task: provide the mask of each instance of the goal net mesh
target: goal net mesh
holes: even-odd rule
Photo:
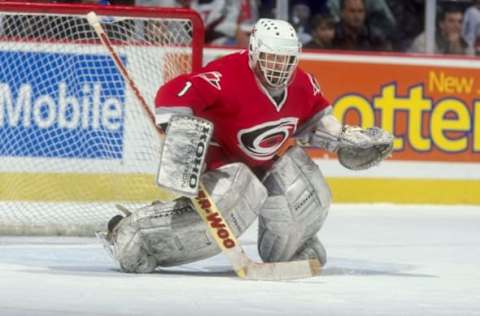
[[[79,6],[75,12],[56,11],[46,4],[48,14],[31,12],[29,6],[0,14],[0,234],[53,234],[90,235],[97,230],[102,230],[113,215],[118,214],[114,204],[121,204],[129,208],[135,208],[155,200],[171,198],[154,184],[158,164],[160,141],[158,135],[104,47],[88,22]],[[193,58],[198,58],[199,52],[193,49],[196,30],[191,18],[177,13],[172,18],[165,9],[150,10],[147,16],[141,16],[147,10],[112,8],[110,12],[105,7],[99,15],[103,26],[116,51],[153,112],[155,93],[162,83],[178,74],[191,71]]]

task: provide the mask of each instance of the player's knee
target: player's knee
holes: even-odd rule
[[[331,201],[331,195],[330,190],[323,176],[318,167],[305,153],[301,148],[295,146],[274,164],[264,180],[269,196],[260,213],[259,224],[259,238],[258,247],[259,253],[264,261],[276,261],[291,260],[307,240],[315,236],[322,226],[327,216]]]
[[[114,229],[112,238],[113,246],[113,256],[118,262],[121,268],[124,272],[137,273],[148,273],[153,271],[157,265],[156,259],[150,256],[143,245],[144,241],[139,227],[132,222],[129,216],[118,223]]]
[[[326,250],[323,245],[320,241],[317,236],[313,236],[313,237],[306,241],[297,252],[293,257],[292,260],[302,260],[317,259],[323,267],[327,261],[327,254]]]
[[[274,217],[280,213],[284,213],[279,217],[288,221],[305,224],[307,228],[313,229],[312,225],[320,226],[328,215],[328,211],[331,203],[331,194],[330,189],[323,175],[318,167],[305,152],[301,147],[293,147],[273,165],[263,182],[268,192],[269,197],[262,210],[261,215],[266,215],[267,219],[273,216]],[[273,212],[272,216],[268,216],[269,212]],[[278,209],[277,213],[273,209]]]
[[[115,256],[124,270],[134,272],[150,272],[157,266],[170,266],[187,263],[207,258],[219,253],[220,249],[210,235],[206,226],[195,210],[190,200],[185,197],[174,201],[144,207],[134,212],[120,223],[114,244]],[[254,221],[267,196],[266,190],[262,184],[244,164],[230,164],[205,174],[202,179],[213,200],[236,236],[241,235]]]
[[[324,247],[315,234],[313,235],[302,233],[300,227],[286,227],[286,224],[284,233],[279,233],[270,229],[259,229],[258,251],[260,256],[264,262],[268,262],[291,261],[300,260],[317,259],[323,267],[327,260],[327,253]]]
[[[210,193],[217,207],[225,218],[236,236],[238,236],[242,233],[254,222],[267,198],[267,191],[264,186],[247,166],[242,163],[232,163],[206,173],[202,176],[202,180],[205,186]]]

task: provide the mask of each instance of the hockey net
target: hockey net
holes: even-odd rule
[[[158,135],[148,120],[86,18],[88,12],[95,11],[121,59],[152,110],[155,93],[161,84],[180,73],[188,72],[200,67],[203,41],[203,28],[199,16],[192,11],[179,9],[45,4],[4,3],[0,9],[0,234],[52,234],[91,235],[96,230],[104,229],[107,221],[116,213],[115,204],[136,207],[169,196],[155,185],[155,176],[158,166],[160,143]]]

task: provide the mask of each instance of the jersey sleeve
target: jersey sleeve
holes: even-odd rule
[[[302,138],[309,135],[324,114],[326,109],[330,110],[331,108],[329,100],[327,100],[322,91],[317,81],[313,75],[306,73],[304,73],[303,81],[302,82],[303,92],[306,96],[307,102],[306,112],[304,112],[304,117],[300,122],[299,127],[295,135],[298,138]]]
[[[312,74],[307,73],[308,83],[308,89],[311,91],[306,93],[310,93],[310,96],[312,104],[312,111],[311,115],[313,116],[330,106],[330,104],[329,100],[327,100],[316,79]]]
[[[171,113],[185,112],[196,115],[201,112],[210,105],[215,103],[219,95],[221,88],[221,72],[212,70],[210,71],[185,75],[181,75],[164,84],[158,91],[155,98],[155,112],[157,124],[161,124],[168,120]]]

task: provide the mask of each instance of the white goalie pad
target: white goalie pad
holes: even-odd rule
[[[318,254],[316,258],[323,264],[326,260],[326,255],[324,250],[319,241],[313,239],[325,221],[331,201],[331,195],[330,190],[319,168],[306,154],[300,147],[296,146],[290,149],[278,160],[274,164],[262,182],[268,190],[269,197],[261,209],[259,219],[259,235],[258,248],[261,258],[267,262],[289,261],[294,259],[296,255],[301,257],[303,252],[309,252],[309,250]],[[307,243],[313,246],[307,248]]]
[[[164,267],[177,265],[192,262],[210,257],[219,253],[220,249],[209,232],[206,225],[195,210],[189,198],[182,197],[173,201],[162,203],[156,203],[133,211],[120,222],[112,235],[113,249],[112,253],[124,271],[142,273],[151,272],[160,266]],[[206,173],[202,175],[202,182],[236,237],[240,236],[255,220],[267,197],[266,189],[251,171],[244,165],[240,163],[234,163]]]
[[[203,167],[208,147],[213,131],[213,124],[207,120],[188,115],[173,115],[169,122],[163,144],[157,178],[157,183],[159,186],[188,197],[193,197],[197,194],[199,185],[200,177]]]

